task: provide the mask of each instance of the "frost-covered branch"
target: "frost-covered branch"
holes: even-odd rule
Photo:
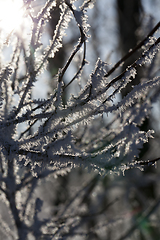
[[[123,171],[128,168],[136,167],[157,162],[159,158],[146,161],[137,160],[144,143],[153,137],[154,130],[142,131],[140,127],[149,115],[152,108],[152,104],[159,96],[159,90],[154,97],[150,92],[160,88],[160,77],[156,76],[143,80],[137,85],[124,98],[115,101],[116,96],[130,83],[134,81],[138,74],[138,70],[145,65],[149,65],[158,54],[160,47],[160,38],[153,36],[160,26],[159,22],[145,39],[119,61],[109,71],[107,63],[98,58],[94,68],[84,85],[82,74],[87,62],[87,45],[85,41],[89,41],[89,27],[86,9],[95,2],[90,0],[84,2],[77,10],[73,1],[58,1],[61,12],[53,37],[47,46],[43,46],[42,36],[45,32],[45,28],[50,17],[50,11],[55,10],[56,2],[48,0],[35,17],[32,13],[32,6],[27,0],[26,4],[31,26],[28,33],[24,37],[17,33],[13,33],[13,50],[8,63],[4,62],[0,71],[0,148],[1,152],[0,177],[1,182],[0,191],[4,197],[17,230],[17,239],[27,239],[30,234],[39,239],[50,239],[55,236],[59,237],[63,230],[67,237],[67,232],[64,226],[60,221],[65,219],[65,214],[75,200],[84,189],[75,195],[59,215],[58,209],[55,219],[40,221],[39,216],[43,207],[43,201],[38,197],[34,196],[35,190],[42,180],[47,177],[67,174],[73,168],[80,166],[89,170],[94,170],[104,176],[109,173]],[[38,99],[33,97],[35,85],[48,70],[48,58],[55,58],[56,54],[63,46],[63,40],[72,18],[75,22],[80,35],[69,56],[65,58],[65,65],[60,69],[55,77],[57,85],[52,93],[44,99]],[[136,61],[129,66],[120,74],[111,78],[112,73],[135,52],[141,49],[142,53]],[[66,84],[65,76],[77,54],[81,54],[82,58],[79,64],[77,72],[74,76],[69,76]],[[64,93],[77,81],[81,86],[76,94],[72,88],[72,95],[64,102]],[[77,215],[74,213],[70,216],[70,220],[76,219]],[[11,235],[4,222],[2,228]],[[94,213],[98,215],[102,213],[105,208]],[[68,223],[68,229],[74,228],[71,223]],[[77,218],[75,228],[81,222]],[[83,213],[78,217],[84,217]],[[79,51],[83,48],[83,52]]]

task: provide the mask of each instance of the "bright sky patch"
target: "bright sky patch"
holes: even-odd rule
[[[21,24],[22,25],[24,17],[24,13],[23,2],[22,0],[0,0],[0,30],[2,30],[6,32],[6,33],[10,33],[11,31],[20,29]]]

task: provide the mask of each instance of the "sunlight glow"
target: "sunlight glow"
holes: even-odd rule
[[[14,30],[18,30],[22,24],[23,22],[24,15],[23,2],[22,0],[0,0],[0,30],[2,30],[8,33],[12,32]]]

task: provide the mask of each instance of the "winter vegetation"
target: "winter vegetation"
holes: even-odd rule
[[[108,202],[105,207],[95,212],[91,209],[92,214],[87,215],[85,199],[95,186],[99,178],[105,179],[108,174],[120,174],[129,169],[138,168],[142,170],[147,165],[154,165],[160,158],[140,159],[139,155],[144,144],[154,137],[154,132],[151,128],[144,132],[141,127],[150,114],[153,104],[158,101],[160,89],[160,77],[157,73],[158,65],[158,52],[160,48],[160,40],[158,33],[160,22],[132,49],[112,67],[106,62],[98,58],[92,71],[85,82],[82,76],[84,68],[89,63],[86,58],[87,44],[90,40],[89,31],[90,27],[88,23],[87,9],[93,7],[94,1],[86,0],[76,9],[74,0],[64,0],[58,1],[48,0],[35,15],[32,2],[25,0],[23,6],[24,13],[27,20],[27,29],[21,26],[21,30],[16,29],[8,33],[5,41],[1,41],[0,46],[2,54],[0,67],[0,178],[1,205],[8,217],[1,210],[0,221],[0,230],[4,239],[17,239],[21,240],[30,239],[75,239],[75,235],[82,237],[77,239],[92,239],[85,237],[99,228],[105,228],[122,220],[118,217],[109,223],[99,216],[118,200]],[[47,215],[44,210],[45,200],[41,195],[35,193],[45,179],[58,178],[68,174],[72,169],[76,171],[77,166],[90,172],[94,171],[97,175],[87,175],[79,178],[82,183],[87,179],[82,187],[76,194],[68,193],[71,197],[68,202],[54,208],[54,214]],[[48,69],[48,58],[55,58],[56,54],[63,46],[63,40],[71,20],[75,22],[79,33],[79,37],[64,65],[53,78],[55,82],[55,89],[45,98],[38,99],[33,96],[33,91],[40,78]],[[43,43],[43,39],[51,14],[58,5],[60,9],[60,17],[53,36],[46,47]],[[64,77],[79,52],[81,56],[78,63],[79,67],[75,75],[64,81]],[[137,85],[133,84],[139,73],[142,68],[152,69],[154,74],[149,74]],[[98,216],[99,224],[95,229],[91,228],[86,234],[84,224],[94,216]],[[117,71],[130,57],[138,53],[138,58],[121,73]],[[132,90],[125,96],[116,100],[117,96],[129,83],[133,83]],[[74,92],[64,101],[67,89],[71,87],[75,81],[79,88],[79,92]],[[138,222],[143,223],[152,213],[159,203],[158,201]],[[6,60],[4,54],[7,47],[10,47],[11,57]],[[50,191],[58,188],[55,182],[54,186],[50,187]],[[125,239],[129,234],[124,236],[118,239]],[[107,239],[98,237],[93,239]],[[136,222],[133,228],[137,227]]]

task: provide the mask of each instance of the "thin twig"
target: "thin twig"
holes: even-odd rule
[[[144,39],[131,50],[120,60],[111,68],[105,76],[106,77],[107,77],[113,73],[118,67],[132,55],[140,48],[144,45],[148,38],[152,36],[158,29],[160,26],[160,22],[157,23],[157,24]]]

